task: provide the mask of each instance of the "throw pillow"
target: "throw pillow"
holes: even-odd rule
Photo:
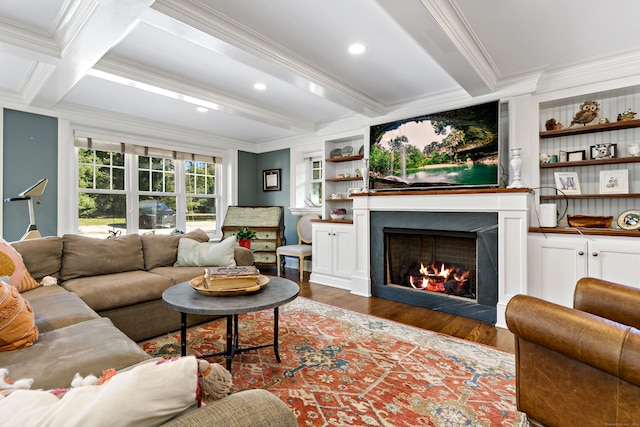
[[[7,397],[0,400],[0,418],[2,425],[33,426],[45,425],[53,427],[84,426],[159,426],[196,405],[198,382],[198,361],[194,356],[171,361],[141,364],[130,370],[118,373],[110,378],[102,385],[89,385],[72,388],[60,399],[53,393],[41,390],[15,390]]]
[[[9,284],[17,288],[20,293],[38,287],[39,285],[27,270],[25,265],[21,256],[9,243],[2,239],[0,239],[0,276],[9,276],[10,278]]]
[[[234,248],[236,245],[236,238],[235,236],[223,240],[219,243],[207,242],[200,242],[187,238],[183,238],[179,240],[177,260],[174,266],[209,266],[232,267],[236,266],[234,254]]]
[[[35,324],[34,314],[29,304],[20,294],[16,288],[0,280],[0,351],[9,351],[32,346],[38,338],[38,330]]]

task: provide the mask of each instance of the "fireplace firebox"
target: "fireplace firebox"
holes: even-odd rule
[[[384,228],[385,248],[385,285],[390,286],[400,286],[427,292],[434,292],[461,298],[466,298],[475,302],[477,294],[476,283],[477,235],[471,232]]]
[[[488,322],[495,323],[498,285],[497,250],[497,212],[371,212],[371,274],[373,295],[383,298]]]

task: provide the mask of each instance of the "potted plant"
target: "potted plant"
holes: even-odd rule
[[[252,230],[247,227],[243,227],[236,230],[236,238],[240,246],[245,248],[250,249],[251,244],[251,240],[256,239],[256,231]]]

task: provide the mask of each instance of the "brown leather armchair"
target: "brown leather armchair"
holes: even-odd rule
[[[506,310],[506,321],[509,329],[515,336],[516,372],[516,394],[518,410],[525,412],[532,426],[575,427],[640,426],[640,289],[592,278],[584,278],[578,281],[574,294],[574,308],[568,308],[530,296],[518,295],[511,299]]]

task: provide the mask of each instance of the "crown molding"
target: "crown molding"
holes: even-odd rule
[[[640,68],[640,48],[626,51],[615,53],[568,65],[547,70],[542,76],[538,85],[537,92],[541,94],[568,88],[577,87],[593,84],[595,82],[603,82],[637,76]]]
[[[291,51],[261,36],[247,27],[226,17],[203,2],[198,0],[158,0],[152,5],[153,9],[227,43],[240,51],[240,53],[231,52],[227,49],[220,53],[259,68],[265,72],[290,83],[303,90],[331,101],[353,111],[369,116],[375,116],[385,113],[385,106],[380,102],[345,84],[319,65],[310,62]],[[153,25],[150,13],[147,22]]]

